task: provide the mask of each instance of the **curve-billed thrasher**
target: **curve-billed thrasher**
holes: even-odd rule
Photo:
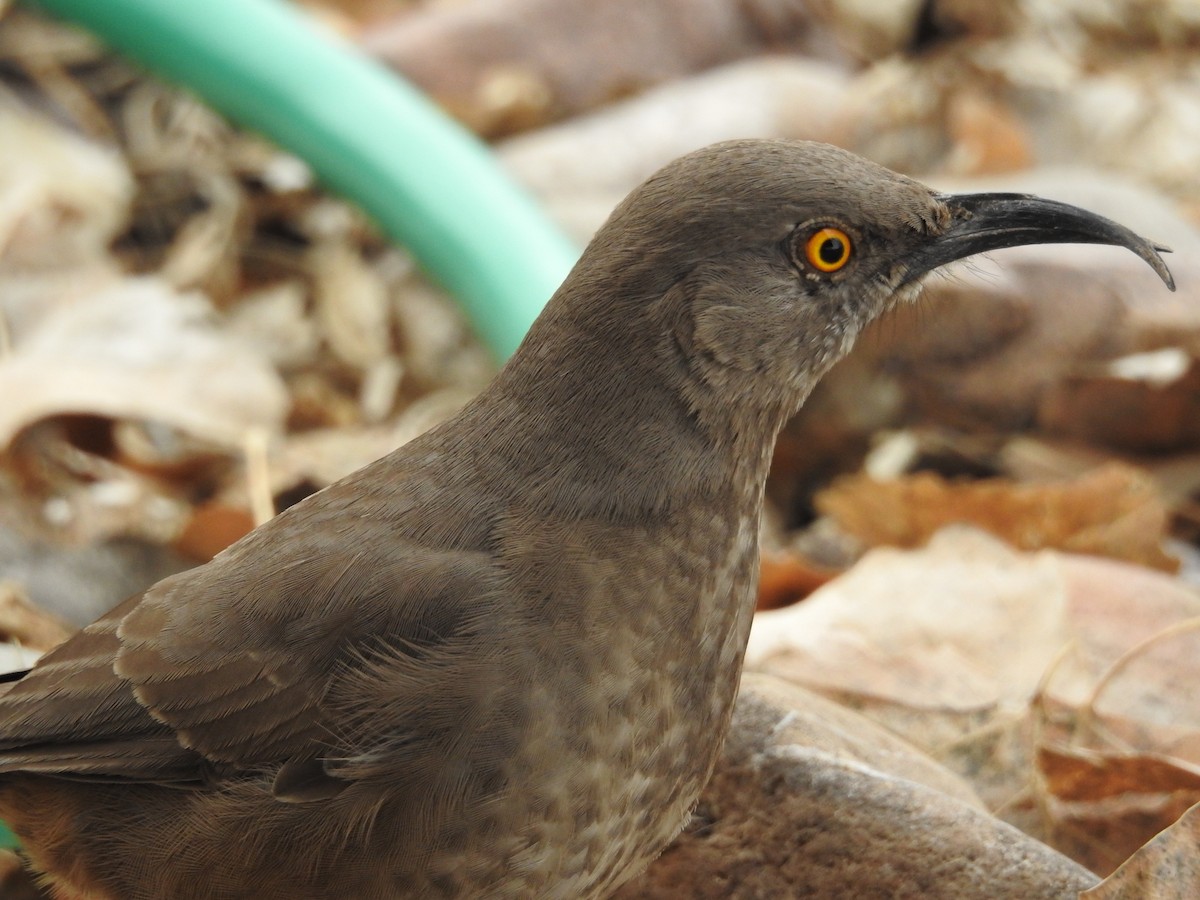
[[[95,898],[263,898],[602,897],[647,865],[681,829],[713,767],[735,696],[755,596],[758,530],[764,483],[777,430],[872,318],[915,295],[921,277],[935,267],[980,251],[1038,242],[1093,242],[1128,246],[1172,284],[1154,245],[1110,221],[1066,205],[1015,194],[946,196],[840,150],[812,143],[748,141],[717,145],[682,158],[649,179],[618,207],[495,381],[456,418],[284,512],[202,567],[167,579],[125,602],[48,655],[0,698],[0,811],[24,841],[32,864],[68,895]]]

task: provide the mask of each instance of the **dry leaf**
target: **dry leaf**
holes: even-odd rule
[[[361,370],[367,369],[388,355],[391,344],[391,301],[385,283],[378,273],[362,259],[357,248],[342,240],[329,240],[318,245],[312,252],[315,292],[322,335],[341,362]]]
[[[1090,444],[1136,453],[1159,453],[1197,449],[1200,444],[1200,367],[1181,350],[1175,348],[1157,352],[1154,357],[1160,359],[1169,353],[1181,359],[1181,369],[1171,377],[1163,378],[1150,374],[1140,377],[1123,374],[1121,367],[1127,360],[1116,360],[1099,371],[1083,372],[1071,375],[1052,386],[1043,397],[1038,413],[1038,425],[1049,433]]]
[[[434,5],[421,12],[402,15],[363,34],[364,46],[426,91],[447,110],[481,133],[493,137],[580,113],[647,88],[725,62],[760,54],[769,46],[775,52],[803,48],[810,57],[841,60],[843,53],[817,14],[822,7],[797,7],[787,0],[759,0],[751,6],[731,0],[609,0],[601,5],[587,0],[489,0],[485,2]],[[893,20],[877,12],[858,23]]]
[[[292,369],[311,364],[317,355],[318,341],[317,325],[306,312],[306,289],[302,283],[294,279],[275,283],[262,289],[244,294],[228,313],[227,324],[229,330],[250,345],[254,346],[278,367]]]
[[[841,479],[816,497],[816,508],[869,545],[919,546],[944,525],[969,524],[987,531],[1024,550],[1049,548],[1108,556],[1174,572],[1179,562],[1161,549],[1167,526],[1167,510],[1151,478],[1137,470],[1120,464],[1108,464],[1070,482],[1028,485],[1000,479],[955,484],[929,472],[883,482],[861,475]]]
[[[953,172],[974,175],[1027,169],[1033,161],[1032,139],[1028,129],[1009,106],[976,92],[964,91],[950,99],[946,117],[953,148],[947,165]]]
[[[916,709],[972,714],[1006,705],[1021,706],[1034,696],[1042,676],[1068,640],[1066,587],[1054,557],[1017,554],[985,534],[956,528],[937,536],[922,552],[877,549],[800,604],[755,617],[746,662],[838,696],[871,698]]]
[[[1090,557],[1062,556],[1057,559],[1067,590],[1072,647],[1049,674],[1042,689],[1047,714],[1055,718],[1045,726],[1059,728],[1046,736],[1101,750],[1122,749],[1146,753],[1163,753],[1194,766],[1200,766],[1200,708],[1182,685],[1200,682],[1200,599],[1196,588],[1154,572],[1118,562]]]
[[[253,516],[245,509],[231,506],[218,502],[210,502],[195,508],[188,522],[174,544],[174,549],[188,558],[201,562],[206,562],[230,545],[251,531],[255,524]]]
[[[1043,744],[1037,750],[1037,764],[1047,789],[1058,799],[1066,802],[1099,800],[1127,793],[1172,793],[1186,790],[1200,795],[1200,767],[1189,765],[1180,761],[1148,753],[1101,751]]]
[[[842,69],[807,58],[790,56],[767,56],[719,67],[683,81],[673,82],[568,121],[511,138],[498,145],[497,152],[507,172],[532,191],[561,225],[580,241],[588,240],[623,196],[672,159],[712,143],[736,138],[779,137],[832,141],[835,121],[850,75]]]
[[[134,186],[126,164],[119,154],[12,102],[6,93],[0,100],[0,202],[0,261],[10,278],[14,270],[35,267],[58,268],[101,257],[127,219]]]
[[[14,645],[35,652],[35,656],[58,645],[72,633],[73,629],[63,621],[33,605],[18,586],[12,582],[0,581],[0,640],[9,645]]]
[[[210,305],[199,293],[179,294],[163,282],[152,278],[129,278],[52,310],[17,343],[12,354],[0,360],[0,395],[6,398],[0,409],[0,447],[8,444],[18,432],[43,418],[64,414],[82,414],[162,422],[220,444],[237,445],[245,431],[253,426],[277,428],[283,423],[287,399],[280,379],[270,364],[251,348],[215,329]]]
[[[1017,554],[979,532],[953,528],[939,533],[923,551],[875,550],[798,606],[757,615],[747,655],[747,665],[808,685],[858,707],[969,778],[988,804],[1017,825],[1107,872],[1179,812],[1179,803],[1190,803],[1185,774],[1200,767],[1188,754],[1200,747],[1200,722],[1190,690],[1179,689],[1200,679],[1199,597],[1195,590],[1152,570],[1105,559],[1049,553]],[[1087,761],[1089,751],[1117,761],[1123,753],[1165,761],[1161,767],[1143,759],[1147,787],[1152,776],[1174,771],[1176,788],[1165,793],[1118,793],[1115,778],[1106,789],[1095,770],[1087,782],[1075,769],[1077,793],[1099,790],[1094,799],[1070,794],[1060,800],[1051,792],[1035,793],[1034,755],[1041,744],[1068,748]],[[1122,771],[1129,779],[1140,763],[1133,761]]]
[[[764,550],[761,554],[757,609],[773,609],[793,603],[807,596],[837,575],[837,571],[816,564],[802,556],[791,551],[773,552]]]
[[[1193,900],[1200,895],[1200,803],[1190,809],[1176,822],[1141,848],[1115,872],[1098,885],[1081,893],[1080,900]]]

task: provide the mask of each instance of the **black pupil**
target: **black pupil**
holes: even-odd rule
[[[829,237],[824,240],[819,247],[818,254],[822,262],[831,265],[839,263],[843,260],[845,253],[845,246],[842,240],[837,238]]]

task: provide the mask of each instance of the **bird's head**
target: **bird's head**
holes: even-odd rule
[[[865,326],[887,308],[916,295],[921,278],[938,267],[973,254],[1026,244],[1073,242],[1124,245],[1149,263],[1169,287],[1174,288],[1157,246],[1116,223],[1067,204],[1019,194],[947,195],[835,147],[809,142],[755,140],[716,144],[678,159],[655,174],[617,207],[546,314],[548,319],[569,322],[574,340],[602,347],[636,370],[638,354],[667,363],[694,405],[762,405],[787,413],[797,406],[819,378],[849,348]]]

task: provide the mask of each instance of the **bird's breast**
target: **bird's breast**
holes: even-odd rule
[[[709,508],[651,527],[586,526],[537,543],[557,547],[553,578],[548,579],[539,560],[529,565],[529,600],[538,615],[554,622],[537,647],[529,647],[528,729],[508,771],[508,802],[523,805],[524,828],[512,840],[507,857],[512,870],[544,874],[545,897],[602,897],[629,873],[650,862],[683,827],[711,770],[728,724],[753,608],[757,568],[757,508],[731,521],[728,508]],[[537,896],[541,887],[531,880],[521,889]]]

